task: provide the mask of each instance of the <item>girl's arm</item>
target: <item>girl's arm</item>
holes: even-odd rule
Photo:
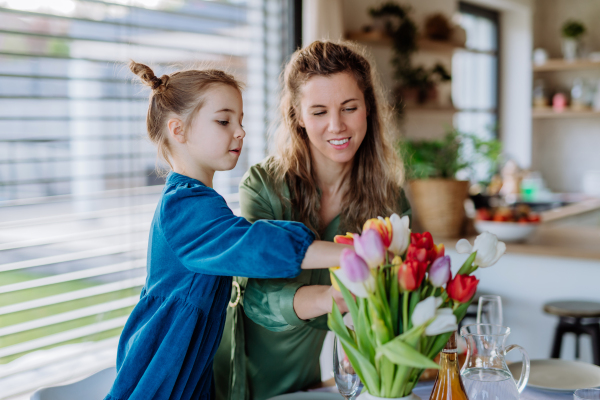
[[[234,215],[221,196],[205,185],[184,185],[167,187],[159,205],[159,229],[174,255],[182,265],[192,271],[208,275],[241,276],[263,278],[289,278],[297,276],[302,268],[309,269],[333,267],[337,265],[343,246],[329,243],[314,242],[314,234],[301,223],[286,221],[273,221],[261,220],[251,225],[246,219]]]
[[[352,246],[339,244],[325,241],[316,240],[308,247],[301,265],[301,269],[323,269],[338,266],[342,249],[347,247],[352,249]]]

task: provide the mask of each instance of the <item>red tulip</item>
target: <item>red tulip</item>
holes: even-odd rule
[[[446,289],[449,297],[456,301],[460,303],[465,303],[469,301],[474,295],[476,291],[479,281],[474,276],[457,274],[447,285]]]
[[[430,250],[433,248],[434,244],[433,239],[430,233],[431,232],[424,232],[423,234],[417,233],[412,233],[411,236],[411,244],[412,244],[419,248],[425,248],[426,250]]]
[[[432,262],[441,257],[445,256],[445,248],[444,244],[440,244],[438,245],[434,245],[432,250],[436,251],[435,252],[435,257],[432,261]]]
[[[342,244],[353,245],[354,243],[353,233],[348,233],[345,235],[336,235],[334,238],[334,242],[337,243]]]
[[[427,267],[427,263],[421,263],[416,260],[408,260],[401,265],[399,269],[398,274],[399,283],[403,290],[408,291],[412,291],[418,288],[421,284],[425,275]]]
[[[416,260],[420,262],[427,262],[429,258],[428,255],[428,251],[424,248],[419,248],[412,244],[410,244],[407,251],[406,258],[408,260]]]

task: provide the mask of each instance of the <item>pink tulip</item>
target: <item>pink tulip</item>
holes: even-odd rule
[[[340,260],[340,264],[341,268],[350,282],[363,282],[367,280],[370,275],[369,267],[366,263],[361,257],[356,254],[356,252],[350,249],[343,249],[341,255]]]
[[[449,256],[443,256],[435,260],[431,266],[429,272],[429,279],[434,287],[441,287],[449,281],[451,277],[451,264]]]
[[[384,262],[385,256],[385,249],[383,241],[380,234],[375,230],[369,229],[364,231],[362,235],[354,234],[354,245],[356,253],[365,261],[370,268],[376,268]]]

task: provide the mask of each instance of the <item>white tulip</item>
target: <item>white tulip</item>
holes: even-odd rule
[[[393,231],[392,241],[389,247],[390,251],[397,255],[400,255],[404,253],[408,247],[410,243],[410,237],[411,231],[409,228],[410,221],[408,215],[401,218],[395,213],[389,218],[391,223]]]
[[[411,317],[411,321],[414,326],[420,326],[427,323],[427,322],[435,317],[437,308],[442,304],[442,299],[438,297],[431,296],[422,301],[417,304],[415,308]]]
[[[450,308],[443,308],[436,311],[435,319],[426,327],[425,331],[425,335],[430,336],[435,336],[443,333],[452,332],[458,329],[457,319],[453,312]]]
[[[504,242],[498,241],[498,239],[495,235],[488,232],[485,232],[476,237],[473,247],[466,239],[459,240],[456,245],[456,249],[458,253],[472,253],[477,251],[477,255],[473,264],[481,268],[485,268],[494,265],[505,252],[506,250],[506,246]]]
[[[369,294],[375,292],[375,280],[372,274],[369,275],[366,281],[360,282],[351,282],[344,272],[343,268],[332,268],[333,272],[336,276],[347,289],[356,296],[362,298],[367,298]]]

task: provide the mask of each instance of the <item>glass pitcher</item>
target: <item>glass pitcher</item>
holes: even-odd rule
[[[526,386],[529,378],[530,366],[529,358],[526,352],[521,346],[515,345],[505,346],[505,342],[510,332],[510,328],[498,325],[484,324],[475,324],[462,327],[461,336],[465,338],[467,345],[467,353],[466,360],[461,370],[461,374],[466,391],[470,400],[518,400],[520,394]],[[523,366],[519,382],[516,384],[505,361],[506,354],[513,349],[518,349],[522,354]]]

